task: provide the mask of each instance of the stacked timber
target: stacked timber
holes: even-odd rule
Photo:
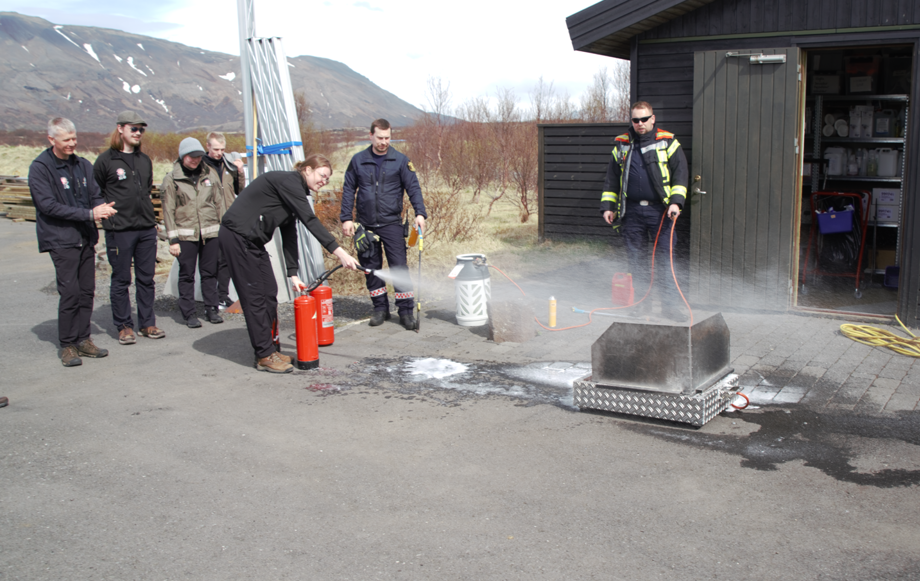
[[[0,176],[0,212],[6,213],[6,217],[10,219],[36,221],[36,211],[34,207],[26,178],[11,176]],[[155,186],[152,190],[151,194],[157,221],[162,222],[162,208],[159,189]]]
[[[15,219],[35,221],[35,211],[26,179],[14,176],[0,176],[0,211],[5,212],[7,217],[11,219]]]

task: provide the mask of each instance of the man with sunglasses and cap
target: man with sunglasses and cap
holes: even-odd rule
[[[669,254],[671,231],[686,199],[689,172],[686,158],[679,142],[673,134],[656,127],[655,118],[652,106],[643,100],[631,105],[631,124],[628,133],[616,137],[611,159],[608,165],[600,209],[604,220],[623,234],[636,297],[643,296],[650,283],[651,261],[650,249],[658,236],[655,264],[656,289],[662,304],[662,316],[679,322],[687,320],[679,308],[680,300],[670,269]],[[650,312],[650,298],[641,306],[644,312]],[[668,219],[661,221],[666,214]]]
[[[124,111],[118,115],[115,128],[110,137],[110,147],[99,155],[93,167],[93,174],[105,201],[113,204],[118,213],[103,221],[108,259],[112,268],[110,295],[114,323],[119,332],[119,344],[128,345],[136,343],[128,289],[131,282],[131,268],[133,264],[135,274],[138,333],[152,339],[164,338],[165,333],[157,327],[153,307],[155,293],[154,280],[157,246],[157,231],[155,214],[150,193],[153,181],[153,171],[151,159],[141,151],[141,140],[148,124],[135,111]]]

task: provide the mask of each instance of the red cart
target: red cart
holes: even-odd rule
[[[802,267],[801,280],[801,293],[807,294],[807,275],[820,276],[854,277],[855,287],[854,297],[861,298],[860,281],[868,221],[868,211],[871,205],[871,193],[864,191],[855,193],[845,192],[819,191],[811,194],[811,213],[812,219],[807,249]],[[819,258],[817,248],[817,236],[846,233],[856,229],[860,237],[855,272],[828,272],[819,268]],[[815,251],[814,266],[809,269],[809,263],[813,250]],[[841,210],[848,205],[854,207],[852,211]]]

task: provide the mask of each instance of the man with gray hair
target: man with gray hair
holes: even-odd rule
[[[107,356],[108,351],[95,346],[89,334],[95,289],[95,258],[94,247],[99,240],[95,221],[108,218],[117,213],[113,202],[105,204],[94,178],[91,162],[74,154],[77,142],[76,128],[70,120],[56,117],[48,123],[48,139],[51,145],[35,159],[30,167],[28,179],[31,196],[36,209],[36,230],[40,252],[48,252],[55,266],[57,287],[59,295],[58,336],[62,350],[61,361],[66,368],[83,364],[80,357],[98,358]]]

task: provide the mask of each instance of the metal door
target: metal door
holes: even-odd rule
[[[791,304],[797,265],[794,250],[797,246],[800,197],[803,101],[800,77],[800,52],[797,48],[695,52],[692,162],[690,191],[692,208],[690,266],[690,286],[693,300],[696,304],[785,311]]]

